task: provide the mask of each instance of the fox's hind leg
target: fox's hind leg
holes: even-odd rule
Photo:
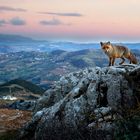
[[[125,61],[125,58],[123,57],[121,57],[122,61],[118,64],[122,65]]]

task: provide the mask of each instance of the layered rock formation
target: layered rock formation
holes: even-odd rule
[[[121,65],[123,66],[118,66],[99,68],[101,67],[90,68],[69,74],[63,77],[50,89],[45,92],[45,93],[37,102],[32,119],[24,128],[21,133],[20,139],[51,140],[86,140],[90,139],[97,140],[110,140],[114,139],[114,134],[116,127],[116,121],[123,118],[127,110],[134,109],[138,109],[138,103],[140,100],[140,66],[132,65]]]

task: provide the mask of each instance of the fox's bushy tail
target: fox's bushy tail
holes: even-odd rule
[[[133,64],[137,64],[138,62],[136,57],[131,51],[130,54],[130,60]]]

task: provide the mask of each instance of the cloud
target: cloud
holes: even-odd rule
[[[16,17],[12,18],[10,21],[9,19],[10,24],[17,26],[25,25],[26,24],[25,20],[22,19],[18,17]]]
[[[66,24],[57,19],[54,18],[52,20],[42,20],[42,21],[40,21],[40,24],[42,24],[42,25],[53,25],[53,26],[57,26],[57,25],[68,25],[68,24]],[[70,25],[70,24],[69,24]]]
[[[7,6],[0,6],[0,11],[12,11],[25,12],[28,10],[20,8],[15,8]]]
[[[0,19],[0,27],[6,24],[7,23],[4,19]]]
[[[78,13],[63,13],[49,12],[38,12],[41,14],[55,15],[58,16],[66,16],[75,17],[79,17],[84,16],[82,14]]]

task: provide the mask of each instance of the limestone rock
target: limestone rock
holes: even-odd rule
[[[23,110],[28,110],[33,111],[35,107],[36,103],[36,101],[30,101],[18,100],[20,101],[15,101],[15,102],[9,105],[9,108]]]
[[[25,138],[32,136],[35,140],[42,139],[42,140],[49,139],[68,139],[66,140],[75,139],[96,139],[95,135],[89,134],[94,132],[98,132],[93,130],[99,130],[99,132],[106,140],[111,137],[114,129],[114,121],[117,117],[116,112],[122,113],[120,109],[125,109],[132,108],[136,105],[135,95],[139,98],[138,92],[140,91],[140,77],[140,71],[139,73],[140,66],[132,65],[123,65],[119,66],[106,67],[102,68],[98,67],[85,69],[78,72],[71,73],[61,78],[59,82],[56,83],[53,88],[48,90],[37,102],[33,117],[31,121],[23,130],[20,139]]]

